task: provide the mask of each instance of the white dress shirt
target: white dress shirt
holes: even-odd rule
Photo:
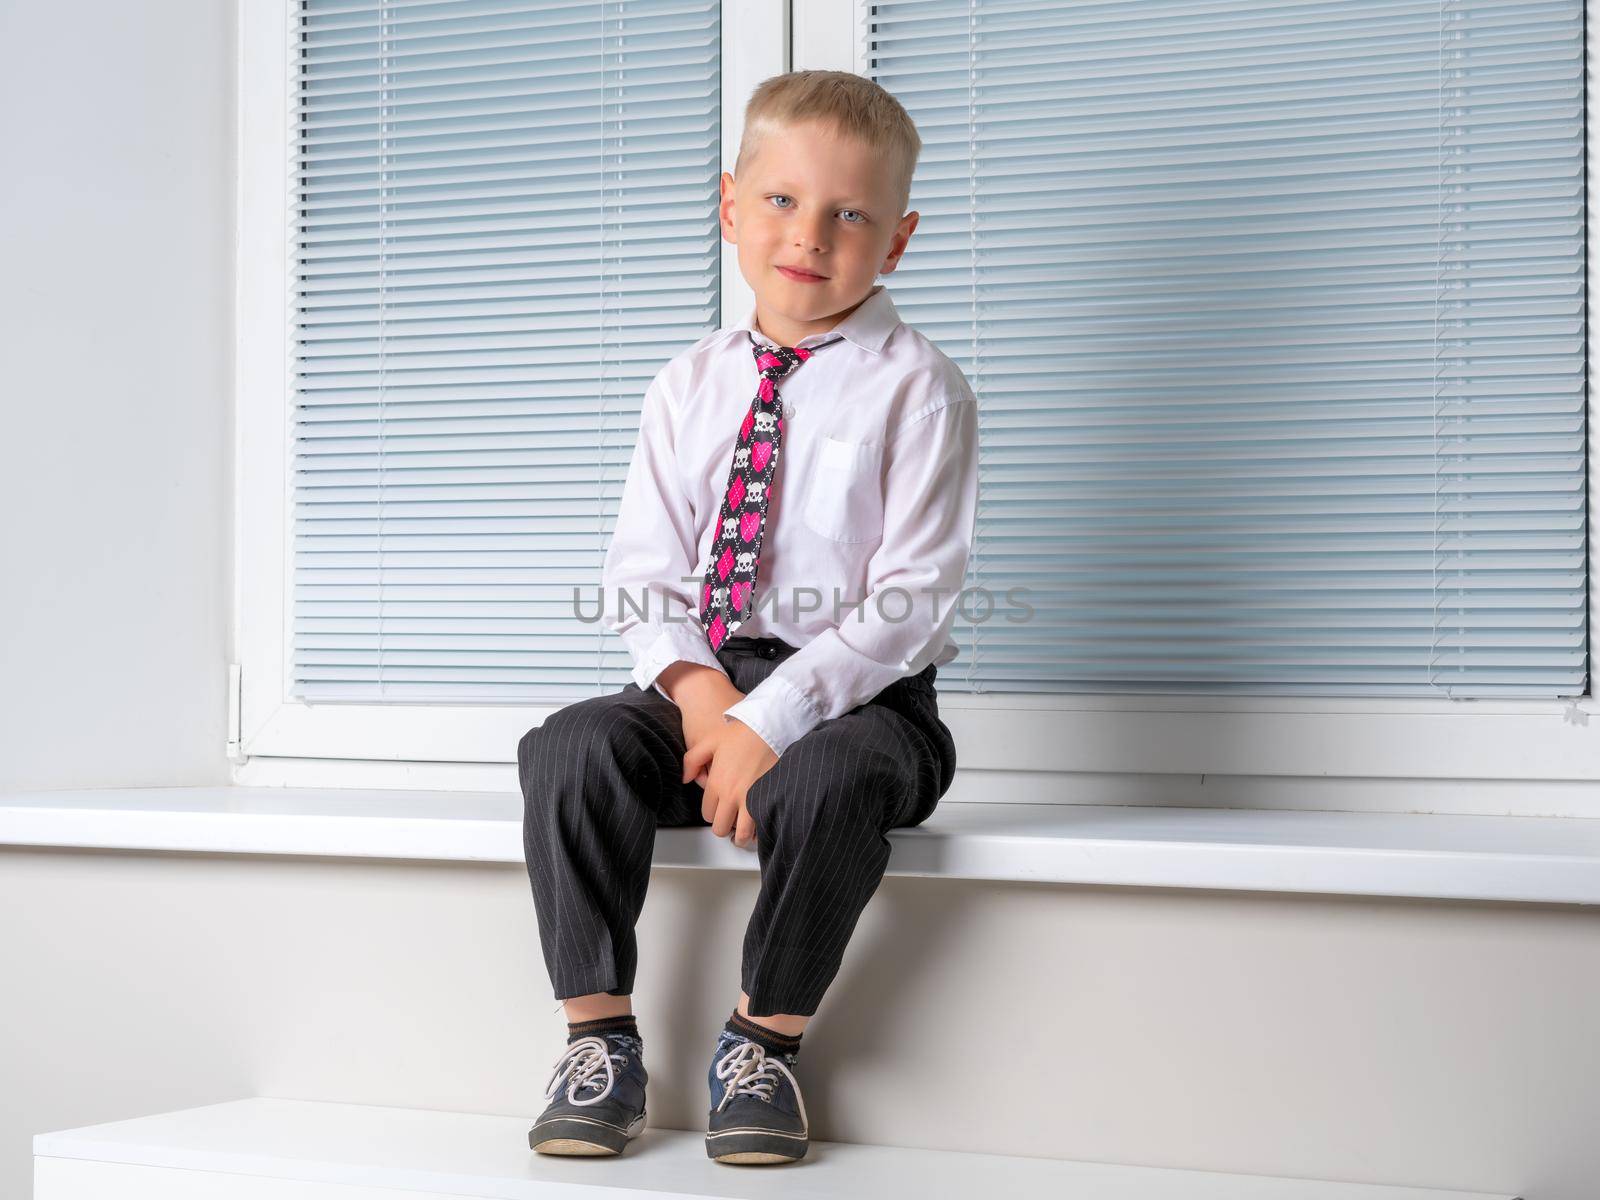
[[[746,723],[779,755],[814,726],[864,703],[893,682],[958,655],[950,635],[974,537],[978,482],[977,399],[959,367],[919,332],[901,321],[886,286],[880,284],[834,329],[801,339],[804,348],[842,335],[843,340],[813,355],[777,384],[784,425],[758,564],[752,611],[733,636],[777,637],[800,648],[723,715]],[[704,337],[662,366],[645,393],[638,436],[602,574],[603,624],[621,636],[635,664],[634,681],[648,689],[667,666],[685,660],[723,671],[696,614],[739,429],[760,382],[751,340],[778,345],[756,329],[754,308],[743,319]]]

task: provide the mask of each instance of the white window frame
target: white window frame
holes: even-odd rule
[[[1104,695],[967,694],[941,690],[941,714],[957,739],[962,772],[990,772],[1006,785],[969,798],[1172,804],[1172,783],[1232,776],[1237,787],[1179,801],[1262,807],[1362,808],[1600,817],[1600,706],[1592,669],[1587,697],[1550,701]],[[242,5],[239,15],[238,206],[236,420],[235,685],[229,743],[236,783],[501,789],[518,739],[557,706],[312,703],[289,697],[292,448],[292,247],[289,214],[291,2]],[[724,0],[722,166],[732,171],[746,99],[758,81],[792,67],[865,71],[866,0]],[[722,243],[722,321],[742,316],[754,300],[731,245]],[[1590,419],[1590,512],[1600,489],[1600,433]],[[1588,577],[1600,581],[1600,533],[1590,521]],[[1600,629],[1600,586],[1591,586],[1589,626]],[[1595,320],[1588,314],[1585,347],[1595,348]],[[1585,63],[1592,62],[1595,33],[1586,32]],[[1590,95],[1585,120],[1596,122],[1596,100]],[[1593,191],[1592,159],[1584,187]],[[1591,246],[1597,217],[1589,210]]]

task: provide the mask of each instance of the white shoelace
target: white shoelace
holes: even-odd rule
[[[737,1094],[753,1095],[770,1103],[779,1077],[773,1072],[780,1072],[789,1079],[797,1102],[804,1132],[809,1136],[809,1124],[803,1098],[797,1081],[785,1062],[775,1055],[768,1055],[764,1047],[752,1041],[742,1041],[718,1061],[715,1071],[719,1079],[730,1080],[717,1107],[718,1112]]]
[[[570,1069],[572,1077],[567,1089],[567,1100],[576,1105],[592,1105],[609,1096],[616,1078],[613,1060],[619,1065],[625,1065],[627,1059],[622,1054],[610,1052],[605,1038],[597,1035],[583,1038],[571,1044],[557,1063],[545,1091],[546,1098],[553,1098],[563,1076]],[[577,1093],[585,1087],[596,1087],[600,1089],[593,1097],[580,1099]],[[603,1068],[605,1075],[604,1085],[596,1077]]]

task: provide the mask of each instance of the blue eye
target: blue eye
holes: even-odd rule
[[[847,221],[847,223],[865,223],[868,219],[865,214],[857,210],[841,210],[841,213],[852,213],[861,219],[857,220]],[[783,194],[774,194],[767,197],[771,201],[792,199]]]

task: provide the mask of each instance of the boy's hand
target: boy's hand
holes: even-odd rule
[[[723,696],[707,701],[697,702],[685,701],[680,708],[686,747],[695,745],[723,727],[725,723],[723,711],[743,698],[743,693],[734,692],[731,696]],[[697,771],[693,779],[703,787],[707,785],[709,764],[704,764]]]
[[[725,673],[702,665],[681,660],[670,665],[659,674],[659,683],[679,708],[686,747],[694,745],[712,731],[723,726],[723,711],[742,700],[745,694],[737,689]],[[695,781],[704,786],[707,779],[707,771],[703,767],[696,773]]]
[[[746,800],[748,788],[777,762],[777,755],[755,731],[737,719],[727,720],[718,715],[721,728],[713,728],[690,746],[684,762],[684,783],[699,776],[704,767],[706,773],[702,815],[711,824],[714,836],[725,837],[732,831],[734,844],[747,849],[755,845],[755,825],[748,811]]]

